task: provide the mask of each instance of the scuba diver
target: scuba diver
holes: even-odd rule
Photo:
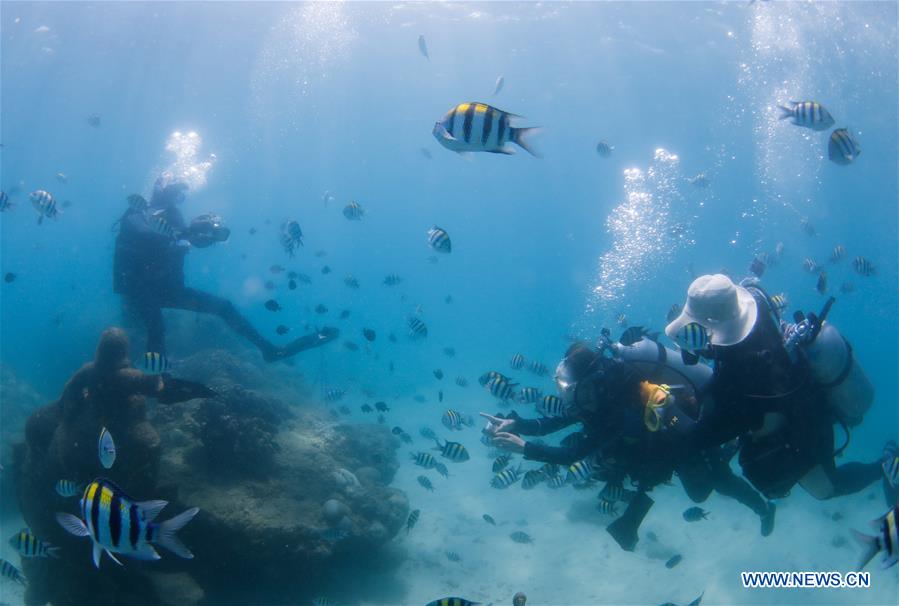
[[[486,415],[495,446],[524,454],[525,459],[568,465],[595,452],[599,476],[608,483],[620,486],[627,476],[638,489],[624,513],[606,528],[623,549],[633,551],[638,539],[637,530],[654,502],[646,493],[659,484],[669,482],[673,472],[677,472],[689,497],[698,503],[704,501],[713,490],[737,500],[750,508],[760,517],[762,534],[766,536],[773,531],[775,509],[744,481],[733,474],[723,450],[719,447],[707,448],[703,452],[687,451],[682,434],[690,429],[696,416],[701,388],[711,375],[709,367],[689,367],[681,363],[674,352],[646,338],[633,345],[612,344],[605,330],[599,352],[580,342],[571,346],[556,371],[556,380],[563,402],[570,412],[566,416],[546,419],[522,419],[513,413],[505,419]],[[520,435],[545,435],[580,422],[584,428],[572,445],[554,447],[523,440]],[[663,383],[668,379],[679,379],[681,385]]]
[[[684,363],[695,364],[701,356],[714,362],[714,374],[709,388],[710,400],[702,406],[700,417],[690,433],[691,448],[701,449],[739,439],[741,466],[745,477],[769,499],[785,497],[797,482],[816,499],[826,499],[860,491],[881,477],[881,460],[868,464],[850,463],[837,467],[834,460],[846,446],[835,451],[834,424],[839,423],[845,428],[860,423],[873,398],[873,388],[854,358],[848,342],[825,320],[834,299],[829,300],[821,314],[797,315],[795,325],[782,321],[777,307],[754,279],[736,285],[726,275],[703,275],[692,282],[681,314],[666,327],[665,333],[681,347]]]
[[[147,327],[145,366],[164,370],[167,365],[163,309],[179,309],[217,315],[232,329],[258,348],[267,362],[285,359],[307,349],[324,345],[337,337],[339,330],[328,327],[298,338],[282,347],[276,346],[258,332],[228,300],[185,286],[184,260],[191,247],[205,248],[228,239],[230,232],[216,215],[204,214],[186,224],[178,206],[184,201],[188,185],[165,173],[156,180],[150,202],[137,195],[130,196],[128,209],[118,222],[120,227],[116,240],[113,273],[114,292],[122,295],[126,309]]]

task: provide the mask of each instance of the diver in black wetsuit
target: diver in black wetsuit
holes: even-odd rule
[[[637,488],[637,493],[621,516],[607,527],[608,531],[624,550],[633,550],[638,539],[637,530],[654,502],[646,493],[656,486],[670,480],[673,472],[677,472],[689,497],[698,502],[704,501],[713,490],[737,500],[752,509],[761,518],[763,535],[767,536],[773,529],[775,509],[744,481],[733,474],[720,448],[707,448],[702,452],[686,450],[684,435],[692,427],[695,403],[679,397],[662,386],[650,384],[632,364],[607,357],[583,344],[574,344],[568,351],[557,371],[556,379],[565,402],[570,404],[570,414],[565,417],[527,420],[513,414],[504,419],[484,415],[492,425],[493,443],[502,448],[523,453],[525,459],[567,465],[595,453],[598,473],[605,481],[620,485],[627,476]],[[584,428],[572,445],[554,447],[523,440],[519,435],[545,435],[580,422]]]
[[[740,438],[740,461],[744,475],[768,498],[785,497],[797,482],[819,500],[858,492],[881,477],[880,460],[869,464],[850,463],[837,467],[834,461],[834,424],[840,421],[835,410],[825,404],[827,398],[823,388],[814,381],[803,356],[791,356],[785,345],[777,311],[763,291],[753,284],[743,288],[721,274],[702,276],[692,283],[681,315],[666,327],[666,334],[676,342],[686,326],[695,322],[707,331],[708,345],[699,353],[715,363],[709,405],[704,403],[700,417],[690,436],[691,448],[699,450]]]
[[[129,197],[129,208],[119,221],[119,232],[116,240],[113,273],[114,292],[122,295],[126,309],[146,325],[148,333],[145,361],[155,364],[166,359],[165,332],[162,309],[180,309],[217,315],[233,330],[255,345],[269,362],[287,358],[306,349],[322,345],[336,338],[338,331],[334,328],[326,328],[299,338],[282,347],[277,347],[259,333],[236,309],[228,300],[185,286],[184,269],[185,257],[191,247],[203,248],[228,239],[230,233],[218,217],[209,214],[198,217],[187,226],[178,207],[185,197],[188,185],[163,174],[157,179],[149,204],[139,196]]]

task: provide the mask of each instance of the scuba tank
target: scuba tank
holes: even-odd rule
[[[822,321],[820,329],[812,341],[804,345],[804,349],[812,377],[825,391],[829,405],[842,422],[851,427],[858,425],[873,402],[874,392],[873,386],[853,355],[852,347],[833,325]]]
[[[713,368],[704,364],[685,364],[680,354],[646,337],[632,345],[624,345],[607,341],[602,344],[615,358],[630,363],[639,373],[641,377],[653,383],[684,386],[687,395],[699,398],[713,376]]]

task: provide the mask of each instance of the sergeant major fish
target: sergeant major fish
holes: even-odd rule
[[[860,146],[856,138],[845,128],[841,128],[836,130],[831,134],[828,145],[828,155],[830,160],[836,164],[845,166],[850,164],[860,155],[861,151]]]
[[[783,105],[779,106],[782,113],[780,120],[791,118],[794,125],[809,128],[818,131],[825,130],[831,127],[834,123],[834,119],[826,109],[820,104],[814,101],[791,101],[788,106]]]
[[[429,246],[437,252],[447,254],[451,253],[452,247],[450,238],[447,232],[438,226],[435,225],[427,231]]]
[[[34,209],[38,215],[38,224],[41,225],[44,218],[56,218],[61,212],[58,208],[55,198],[48,192],[44,190],[37,190],[28,195]]]
[[[469,460],[470,456],[466,448],[460,443],[457,442],[445,441],[441,446],[440,439],[435,439],[437,446],[433,449],[441,451],[442,456],[454,462],[463,462]]]
[[[435,138],[446,148],[459,153],[470,152],[484,152],[506,154],[513,154],[514,150],[508,143],[515,143],[533,155],[539,156],[526,139],[539,129],[534,127],[522,128],[512,127],[509,121],[517,116],[483,103],[470,102],[460,104],[449,110],[445,116],[435,124],[432,132]]]
[[[18,552],[23,557],[58,557],[59,547],[55,547],[38,539],[28,528],[24,528],[11,537],[9,541],[10,546]]]
[[[193,555],[177,537],[175,533],[189,522],[200,511],[195,506],[164,522],[158,524],[154,520],[168,503],[160,500],[136,502],[109,480],[98,478],[88,485],[81,500],[82,519],[68,513],[57,513],[56,518],[60,525],[71,534],[82,537],[90,537],[93,543],[92,557],[95,566],[99,568],[101,555],[104,551],[117,563],[122,564],[113,554],[120,554],[143,560],[154,560],[161,559],[153,545],[160,546],[185,559],[192,559]]]
[[[871,523],[879,531],[877,536],[869,536],[853,530],[853,535],[864,548],[857,567],[858,571],[863,569],[878,552],[884,551],[884,557],[880,568],[884,569],[888,568],[899,562],[899,528],[897,524],[899,516],[899,504],[895,504],[884,516]]]

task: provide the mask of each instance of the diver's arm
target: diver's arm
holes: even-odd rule
[[[590,439],[580,440],[575,446],[570,447],[560,446],[549,446],[542,444],[529,441],[525,442],[523,455],[526,460],[531,460],[562,465],[569,465],[584,458],[597,449],[597,445]]]
[[[576,418],[556,417],[533,419],[525,419],[518,417],[514,411],[510,414],[510,418],[514,415],[515,423],[512,429],[513,432],[521,435],[534,436],[542,436],[556,432],[579,422]]]

